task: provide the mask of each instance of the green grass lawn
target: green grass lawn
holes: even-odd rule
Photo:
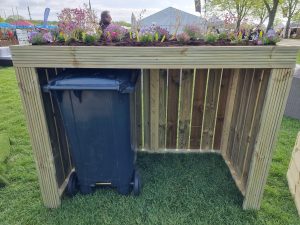
[[[297,57],[297,64],[300,64],[300,50]]]
[[[52,210],[44,208],[41,200],[35,167],[30,144],[13,69],[9,68],[0,68],[0,133],[5,133],[9,135],[11,143],[11,153],[8,161],[6,177],[10,180],[10,185],[0,190],[0,225],[27,224],[31,225],[38,224],[60,224],[64,225],[75,224],[112,224],[116,225],[135,224],[220,224],[276,224],[280,225],[293,224],[300,224],[299,218],[287,185],[286,174],[297,132],[300,131],[300,121],[284,118],[281,129],[275,155],[265,191],[262,207],[258,212],[242,210],[242,197],[235,185],[225,164],[219,155],[155,155],[139,154],[138,164],[144,183],[143,191],[140,197],[126,197],[118,195],[114,190],[100,190],[89,196],[78,195],[72,199],[64,198],[62,208]]]

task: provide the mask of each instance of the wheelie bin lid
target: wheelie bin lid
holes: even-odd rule
[[[124,69],[121,70],[117,69],[113,70],[109,69],[94,70],[88,69],[77,69],[75,70],[71,69],[65,71],[60,74],[54,79],[49,82],[48,85],[44,86],[44,91],[67,90],[113,90],[118,91],[124,93],[130,93],[134,90],[135,82],[135,78],[133,78],[133,75],[136,70],[132,70]]]

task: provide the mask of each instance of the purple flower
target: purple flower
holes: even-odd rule
[[[38,35],[39,33],[36,31],[31,31],[33,32],[29,32],[28,35],[29,42],[32,43],[32,39]]]
[[[43,40],[46,42],[51,42],[49,43],[53,42],[53,38],[50,32],[46,32],[48,33],[44,33],[43,36]]]
[[[127,29],[126,29],[121,26],[115,24],[111,24],[105,29],[104,34],[104,35],[108,41],[122,41],[127,33],[128,32]]]
[[[267,35],[267,37],[271,39],[275,37],[276,37],[276,33],[273,29],[269,29],[271,30],[268,30]]]

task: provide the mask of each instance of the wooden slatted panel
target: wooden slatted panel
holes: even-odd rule
[[[293,72],[292,70],[280,69],[276,70],[272,70],[270,81],[268,87],[263,109],[262,115],[260,119],[260,125],[251,164],[250,171],[247,182],[245,200],[244,198],[243,209],[258,209],[260,206],[263,192],[270,166],[272,158],[275,143],[281,122],[283,115],[292,79]]]
[[[167,127],[167,88],[168,74],[168,70],[162,69],[159,73],[159,148],[161,149],[165,149],[166,147],[166,143],[167,131],[166,133]]]
[[[68,140],[61,115],[59,112],[59,107],[57,101],[55,101],[54,97],[50,94],[51,103],[52,105],[52,109],[54,113],[54,119],[55,125],[59,139],[59,142],[61,146],[60,148],[61,150],[62,159],[64,163],[65,173],[65,180],[73,169],[73,162],[70,149]],[[62,72],[62,69],[47,69],[46,71],[47,79],[48,83],[51,79],[54,79],[58,74],[58,73]]]
[[[202,128],[202,132],[201,146],[201,150],[208,150],[213,148],[214,136],[218,106],[219,97],[220,91],[220,87],[222,76],[222,69],[211,69],[208,73],[207,81],[206,94],[205,99],[203,121]]]
[[[142,86],[143,90],[142,91],[143,97],[142,95],[143,101],[142,106],[143,134],[143,148],[148,149],[150,149],[150,70],[143,70],[142,79],[143,77]]]
[[[252,87],[249,93],[249,104],[245,118],[245,123],[243,128],[241,140],[239,148],[239,155],[237,169],[238,173],[242,176],[243,183],[246,184],[251,158],[253,152],[254,146],[254,142],[257,134],[257,130],[259,125],[259,121],[267,88],[270,72],[269,70],[263,70],[259,69],[254,71],[255,73]]]
[[[235,169],[238,162],[239,152],[242,150],[238,147],[240,147],[241,137],[243,134],[243,129],[245,121],[245,117],[247,114],[247,107],[249,104],[249,93],[252,87],[254,78],[254,70],[252,69],[246,69],[244,73],[239,76],[244,76],[243,86],[241,92],[239,93],[240,97],[240,101],[236,106],[236,111],[237,113],[235,119],[235,126],[233,132],[233,141],[231,147],[230,145],[231,151],[230,157],[233,167],[234,165]],[[241,149],[244,150],[244,148]]]
[[[232,74],[232,70],[228,69],[224,69],[223,72],[221,84],[220,96],[218,110],[216,125],[216,127],[214,139],[214,144],[213,149],[216,150],[220,150],[221,148],[221,140],[223,128],[224,121],[228,95],[230,86],[230,81]]]
[[[167,117],[167,142],[166,147],[170,149],[176,149],[177,135],[177,129],[178,109],[179,92],[180,74],[180,70],[169,69],[168,84],[168,101],[167,106],[168,110]]]
[[[230,144],[229,140],[231,133],[231,126],[233,118],[234,106],[237,96],[238,85],[240,76],[239,77],[240,70],[238,69],[234,69],[236,70],[232,70],[232,75],[230,78],[229,83],[229,87],[227,99],[227,104],[226,108],[225,113],[223,128],[221,139],[221,146],[220,146],[223,158],[227,160],[229,151],[228,147]]]
[[[208,70],[196,70],[195,82],[194,89],[194,98],[193,105],[192,120],[191,129],[190,148],[193,149],[200,149],[201,134],[203,118],[204,106],[205,98],[206,86],[207,76]]]
[[[234,154],[233,143],[234,145],[235,134],[237,133],[236,128],[237,124],[237,120],[241,106],[242,93],[245,86],[245,72],[247,72],[243,69],[241,70],[239,70],[239,74],[237,78],[237,86],[236,93],[233,105],[232,118],[230,126],[229,134],[228,139],[227,151],[226,156],[227,154],[228,159],[232,160],[232,155]]]
[[[151,150],[156,151],[158,150],[159,146],[159,97],[160,99],[159,92],[159,70],[155,69],[151,69],[153,70],[150,70],[150,146]]]
[[[58,184],[60,187],[62,185],[66,177],[66,170],[67,172],[66,164],[63,159],[62,154],[62,146],[60,141],[57,127],[55,118],[55,114],[51,97],[52,96],[48,93],[42,93],[43,103],[45,109],[45,113],[47,121],[52,149],[52,152],[55,166],[56,170],[56,176]],[[46,73],[46,69],[38,69],[37,72],[39,76],[39,81],[42,86],[47,84],[48,82],[48,74]]]
[[[45,206],[51,208],[56,208],[61,204],[60,197],[59,188],[57,184],[56,173],[52,151],[51,141],[49,135],[45,114],[38,77],[35,68],[19,68],[15,68],[24,110],[31,139],[32,147],[37,168],[42,196]]]
[[[142,134],[143,136],[142,127],[142,82],[141,75],[139,75],[136,84],[136,88],[134,93],[135,97],[134,101],[135,107],[135,126],[136,140],[137,148],[139,149],[143,148],[142,143]]]
[[[194,70],[192,69],[183,69],[181,78],[180,83],[180,88],[179,105],[177,135],[178,135],[177,142],[177,149],[189,149],[190,147],[190,139],[191,123],[193,95],[194,74]]]

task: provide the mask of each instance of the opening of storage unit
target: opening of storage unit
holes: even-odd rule
[[[136,89],[131,98],[131,122],[132,140],[137,150],[141,151],[165,153],[170,152],[186,153],[191,152],[222,154],[240,191],[244,196],[253,151],[270,74],[271,69],[143,69],[138,79]],[[56,170],[56,178],[62,194],[67,183],[67,179],[73,167],[68,141],[57,105],[50,93],[42,93]],[[64,69],[48,68],[41,68],[37,70],[41,88],[56,76]]]

